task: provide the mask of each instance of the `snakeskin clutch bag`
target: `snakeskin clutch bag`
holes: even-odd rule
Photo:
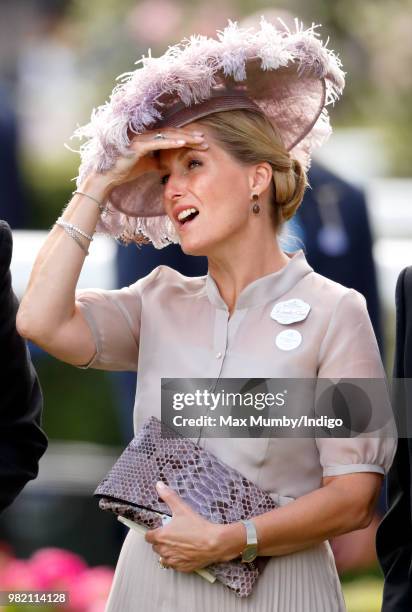
[[[150,528],[162,527],[162,516],[170,514],[170,509],[157,494],[156,482],[161,480],[179,494],[188,505],[203,517],[213,523],[226,524],[253,517],[276,508],[276,504],[270,496],[238,472],[221,461],[212,454],[163,424],[155,417],[149,417],[144,423],[140,431],[129,444],[110,471],[98,486],[94,494],[99,497],[99,505],[102,509],[107,510]],[[212,564],[206,569],[241,598],[248,596],[270,557],[258,557],[252,563],[243,563],[239,560]]]

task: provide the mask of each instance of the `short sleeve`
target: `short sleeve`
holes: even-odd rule
[[[380,356],[379,350],[367,309],[364,297],[355,290],[349,289],[341,297],[332,316],[320,348],[319,357],[318,377],[328,379],[380,379],[377,384],[383,393],[379,398],[379,408],[373,402],[371,410],[385,410],[384,426],[377,432],[380,437],[368,437],[366,433],[356,437],[338,438],[317,438],[316,441],[324,476],[335,476],[349,473],[366,472],[387,473],[392,463],[396,449],[396,430],[393,418],[389,393],[385,380],[385,373]],[[356,410],[356,406],[350,409]]]
[[[83,366],[77,366],[83,369],[91,368],[115,371],[136,371],[138,360],[142,299],[142,279],[132,285],[118,290],[89,289],[76,291],[76,302],[90,329],[94,339],[96,351],[90,362]]]

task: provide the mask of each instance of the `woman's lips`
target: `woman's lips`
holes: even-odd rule
[[[191,219],[186,221],[183,223],[179,222],[178,228],[180,232],[185,231],[185,229],[195,222],[198,217],[199,217],[199,213]]]

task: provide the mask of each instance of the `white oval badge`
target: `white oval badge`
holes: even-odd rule
[[[279,349],[287,351],[297,348],[301,344],[302,340],[302,336],[299,331],[293,329],[289,329],[281,332],[276,336],[276,344]]]
[[[281,324],[286,325],[304,320],[306,319],[311,308],[309,304],[300,299],[290,299],[290,300],[279,302],[274,306],[270,314],[271,318]]]

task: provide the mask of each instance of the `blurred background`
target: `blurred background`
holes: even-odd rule
[[[313,168],[311,202],[304,203],[292,231],[307,247],[313,268],[365,293],[388,373],[392,367],[394,336],[394,288],[400,269],[412,263],[412,103],[412,36],[412,1],[290,0],[286,3],[251,0],[179,0],[1,0],[0,11],[0,216],[12,226],[14,239],[12,269],[15,292],[21,297],[36,255],[49,230],[72,194],[79,158],[64,145],[77,149],[79,142],[69,140],[75,128],[89,120],[91,109],[105,102],[114,86],[117,75],[134,69],[134,64],[150,47],[152,55],[162,54],[169,45],[194,32],[212,36],[230,20],[242,21],[251,15],[273,16],[287,10],[307,25],[322,24],[321,35],[339,55],[348,78],[342,101],[329,110],[335,134],[320,153]],[[124,534],[113,518],[98,510],[91,493],[130,438],[135,380],[104,372],[78,370],[49,357],[34,345],[29,345],[44,393],[43,427],[51,443],[41,462],[39,478],[29,484],[15,502],[0,517],[0,568],[7,572],[9,588],[28,588],[31,579],[28,561],[47,548],[61,549],[61,557],[46,558],[45,565],[60,564],[63,573],[77,564],[100,570],[85,588],[84,601],[77,602],[78,610],[98,610],[96,602],[104,600]],[[378,612],[382,585],[381,574],[374,557],[373,528],[359,538],[336,543],[334,548],[344,587],[349,612]],[[94,242],[78,286],[115,288],[125,276],[119,267],[126,248],[103,236]],[[145,255],[133,246],[127,247],[130,284],[140,275],[138,258]],[[370,253],[353,260],[355,245],[358,253],[365,249]],[[382,497],[379,512],[385,512]],[[75,554],[66,558],[63,551]]]

